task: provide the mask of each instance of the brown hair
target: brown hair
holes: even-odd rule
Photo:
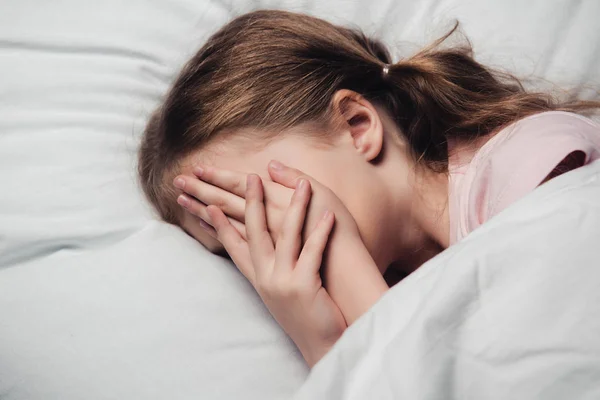
[[[327,124],[331,109],[331,100],[335,92],[341,89],[349,89],[384,107],[394,119],[415,155],[422,162],[439,171],[446,171],[448,159],[447,140],[451,138],[470,140],[490,133],[525,116],[544,111],[561,110],[577,112],[598,107],[600,103],[580,101],[560,102],[547,94],[527,92],[516,78],[490,70],[473,59],[470,46],[443,49],[439,46],[456,30],[457,25],[446,35],[408,59],[393,64],[387,50],[381,42],[367,37],[359,31],[337,26],[311,16],[281,11],[257,11],[236,18],[211,37],[183,69],[162,105],[151,117],[146,129],[139,154],[139,174],[144,192],[166,222],[178,224],[180,212],[171,183],[183,158],[217,137],[240,128],[249,127],[276,133],[303,123]]]

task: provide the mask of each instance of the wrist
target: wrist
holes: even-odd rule
[[[309,367],[311,368],[327,354],[341,336],[341,335],[333,340],[325,340],[321,338],[316,339],[312,340],[308,340],[294,341],[306,362]]]
[[[330,244],[325,262],[325,278],[328,292],[340,309],[348,325],[352,323],[367,311],[389,288],[386,283],[376,264],[358,234],[346,234],[337,231],[338,237],[334,237]]]

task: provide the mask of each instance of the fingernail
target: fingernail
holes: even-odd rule
[[[196,166],[195,168],[194,166],[193,172],[196,176],[200,177],[204,173],[204,169],[202,167],[198,166]]]
[[[187,208],[190,204],[190,200],[185,196],[184,195],[180,195],[177,199],[177,203],[183,207]]]
[[[273,160],[270,163],[270,167],[275,170],[282,170],[284,166],[283,165],[283,164],[277,161]]]
[[[330,210],[329,210],[325,211],[325,212],[322,218],[324,219],[322,220],[325,220],[329,218],[332,213]]]
[[[185,186],[185,180],[179,177],[175,178],[173,183],[176,188],[183,189]]]
[[[208,223],[201,219],[199,220],[199,224],[203,229],[208,230],[210,231],[212,228],[212,226],[208,224]]]
[[[300,179],[298,185],[298,189],[301,190],[305,190],[306,187],[308,182],[304,179]]]

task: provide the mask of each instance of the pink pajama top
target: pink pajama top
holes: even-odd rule
[[[536,114],[518,121],[501,130],[479,148],[476,143],[472,146],[459,146],[449,142],[449,203],[450,245],[454,244],[501,211],[536,188],[566,157],[575,152],[582,152],[585,156],[584,165],[600,158],[600,126],[590,119],[568,112],[553,111]]]

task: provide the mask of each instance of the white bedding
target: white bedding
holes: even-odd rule
[[[115,246],[78,253],[59,253],[0,272],[0,400],[131,399],[237,399],[242,394],[245,399],[286,399],[302,382],[308,371],[290,341],[271,318],[252,288],[234,268],[222,259],[209,253],[181,231],[165,224],[154,222]]]
[[[504,1],[434,0],[313,1],[175,0],[82,1],[0,0],[0,399],[96,399],[125,398],[280,399],[290,397],[304,381],[308,371],[292,345],[232,266],[206,252],[181,232],[156,221],[136,188],[135,163],[136,147],[148,113],[157,105],[179,68],[207,36],[236,14],[261,7],[276,7],[313,13],[340,23],[357,25],[399,47],[398,58],[443,33],[458,17],[481,59],[525,75],[534,74],[583,91],[586,84],[600,84],[600,23],[600,2],[593,0]],[[415,282],[408,300],[417,304],[427,292]],[[432,331],[448,329],[442,322]]]
[[[531,400],[600,399],[600,221],[600,161],[593,165],[557,178],[494,218],[463,241],[426,264],[391,290],[374,308],[347,331],[334,349],[314,369],[296,399],[318,400],[355,399],[407,399],[416,400],[445,399],[526,399]]]

